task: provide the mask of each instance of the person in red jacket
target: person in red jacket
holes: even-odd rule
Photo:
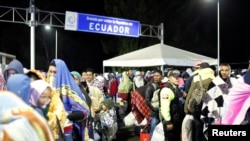
[[[108,92],[111,97],[116,104],[116,97],[118,90],[118,81],[113,73],[111,73],[108,75],[109,83]]]

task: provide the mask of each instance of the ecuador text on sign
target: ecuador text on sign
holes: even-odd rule
[[[69,30],[73,30],[89,32],[99,33],[117,35],[135,37],[139,37],[139,35],[140,23],[137,21],[128,20],[117,18],[101,16],[99,16],[88,14],[79,13],[75,14],[75,12],[66,12],[65,27],[65,29]],[[76,16],[77,17],[72,17],[72,16]],[[74,21],[76,22],[71,22]]]

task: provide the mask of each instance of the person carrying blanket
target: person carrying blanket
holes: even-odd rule
[[[140,124],[142,122],[145,117],[147,121],[147,124],[151,123],[150,122],[150,118],[149,113],[150,115],[150,109],[147,105],[145,99],[146,98],[143,98],[142,94],[141,94],[139,89],[143,89],[144,88],[141,88],[134,90],[133,93],[131,100],[131,110],[133,114],[135,117],[136,121]]]
[[[235,83],[231,89],[230,90],[226,100],[225,111],[224,116],[223,114],[222,119],[221,123],[223,124],[230,125],[240,125],[245,118],[248,110],[250,107],[250,71],[247,71],[245,75],[242,77],[237,79]]]
[[[86,102],[85,96],[84,95],[80,89],[80,88],[74,80],[67,66],[63,60],[59,59],[53,59],[50,64],[48,70],[48,72],[46,80],[51,86],[55,88],[56,92],[60,97],[63,103],[64,107],[67,112],[68,116],[66,117],[71,121],[66,121],[66,124],[64,128],[64,134],[69,136],[71,135],[73,136],[73,140],[77,141],[81,141],[88,140],[88,135],[87,130],[85,130],[88,114],[89,116],[89,108]]]

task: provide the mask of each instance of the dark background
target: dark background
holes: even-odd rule
[[[162,8],[160,4],[157,10],[164,14],[162,21],[164,24],[164,43],[172,46],[186,50],[191,51],[215,58],[217,58],[217,5],[216,1],[208,3],[204,3],[205,0],[168,0],[168,5],[179,4],[170,10]],[[246,68],[249,58],[250,16],[250,4],[249,0],[220,0],[220,62],[232,64],[232,68]],[[102,61],[119,55],[122,52],[105,52],[102,42],[108,38],[110,41],[114,38],[128,38],[126,37],[116,37],[109,35],[82,32],[66,31],[62,28],[56,28],[58,31],[58,58],[64,59],[70,70],[74,70],[81,71],[89,67],[93,68],[98,72],[102,72]],[[0,22],[0,51],[16,55],[18,60],[22,61],[25,67],[29,69],[30,63],[30,30],[29,26],[22,24]],[[89,1],[77,0],[35,0],[35,4],[39,9],[44,10],[63,13],[66,11],[75,11],[81,13],[109,16],[114,16],[108,15],[104,8],[104,0],[93,0]],[[54,58],[55,38],[55,33],[45,31],[43,27],[36,27],[36,69],[46,70],[49,62]],[[24,8],[29,8],[29,0],[6,0],[0,2],[0,6],[6,6]],[[179,8],[185,8],[189,10],[191,14],[182,13],[178,13]],[[146,37],[140,37],[140,46],[145,47],[143,43],[150,38]],[[149,39],[155,43],[159,43],[159,39]],[[45,49],[43,48],[47,48],[47,56],[44,55]],[[140,22],[143,24],[151,24],[147,23]],[[119,46],[115,47],[119,50]],[[148,16],[148,19],[153,18]],[[146,0],[141,2],[148,2]]]

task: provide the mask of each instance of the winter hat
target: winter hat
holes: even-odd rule
[[[189,73],[185,71],[183,71],[181,75],[182,78],[186,77],[190,77]]]
[[[112,99],[106,99],[101,103],[107,107],[107,109],[111,109],[114,105],[114,103]]]

